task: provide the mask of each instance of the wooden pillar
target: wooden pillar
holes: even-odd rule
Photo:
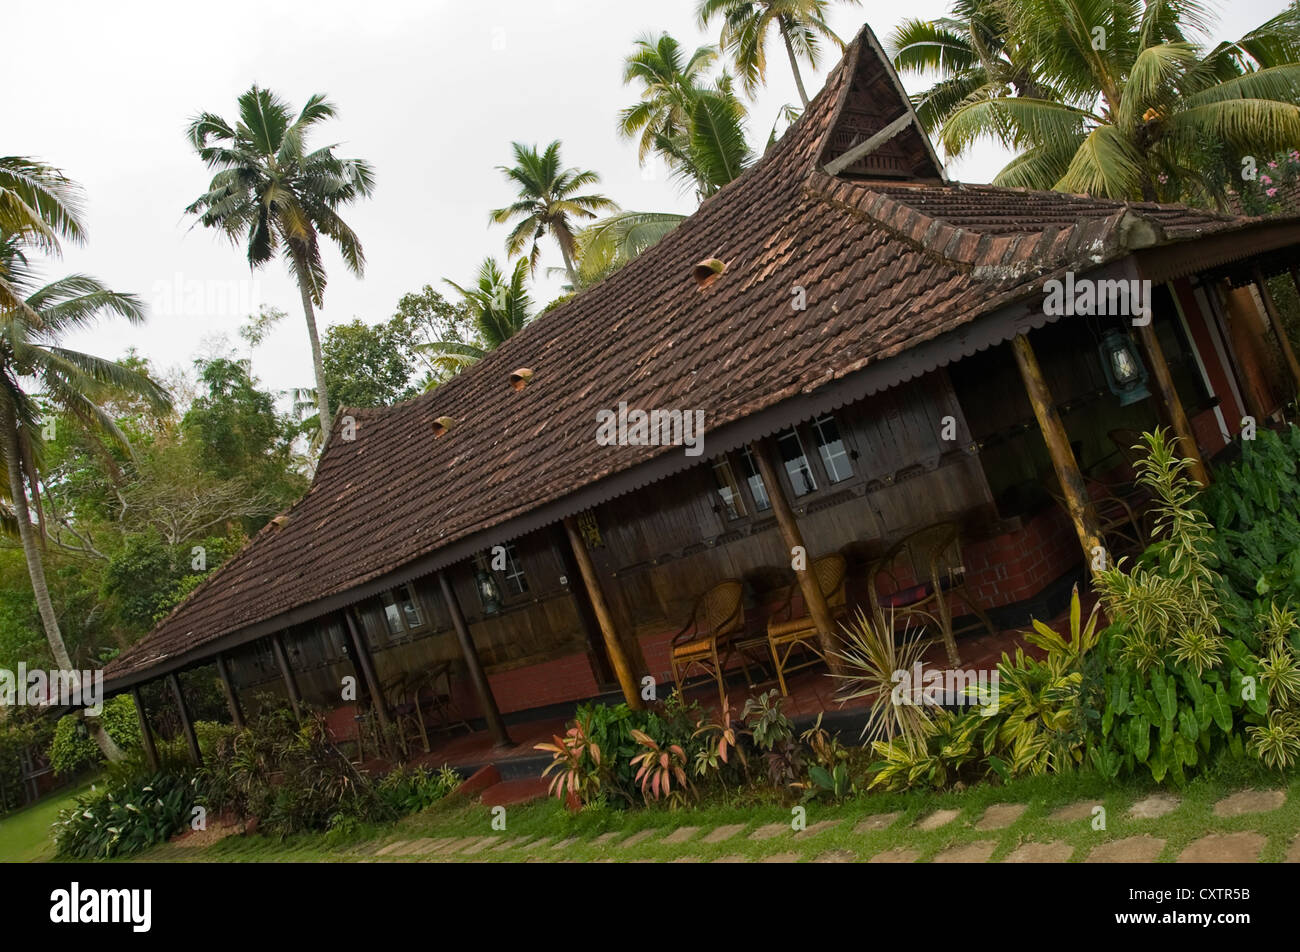
[[[1300,393],[1300,363],[1292,346],[1274,299],[1266,279],[1258,265],[1253,268],[1253,277],[1256,284],[1268,318],[1292,376],[1293,382],[1291,393],[1293,397]]]
[[[574,557],[585,584],[593,609],[602,632],[608,655],[626,702],[631,709],[644,709],[636,680],[599,582],[594,564],[573,518],[565,517],[563,523]]]
[[[748,447],[755,459],[786,547],[793,559],[793,550],[797,547],[805,553],[804,568],[796,571],[796,578],[811,618],[816,627],[823,654],[832,672],[838,672],[843,668],[839,658],[839,642],[835,632],[833,617],[820,586],[812,569],[812,558],[805,545],[792,508],[787,499],[768,446],[764,441],[756,441]]]
[[[243,729],[246,725],[243,713],[239,701],[238,696],[233,684],[224,655],[218,654],[215,660],[216,666],[233,724],[236,728]]]
[[[177,706],[182,728],[189,750],[191,762],[196,766],[202,766],[202,757],[192,722],[177,675],[174,672],[166,675]]]
[[[1198,446],[1192,429],[1176,389],[1166,360],[1154,329],[1153,321],[1148,319],[1147,323],[1137,328],[1150,366],[1152,381],[1155,385],[1157,395],[1164,409],[1175,435],[1181,443],[1180,456],[1192,461],[1187,471],[1189,476],[1203,488],[1208,488],[1210,483],[1208,472]]]
[[[380,724],[386,735],[391,724],[391,713],[374,665],[364,633],[357,621],[352,607],[347,607],[342,612],[348,634],[355,663],[365,681]]]
[[[504,748],[516,746],[508,733],[486,675],[483,669],[457,597],[444,570],[439,570],[437,575],[442,595],[453,625],[467,669],[488,727],[494,738],[496,748]]]
[[[271,636],[273,651],[276,661],[282,675],[295,717],[301,717],[301,699],[297,683],[287,657],[281,634],[278,632]]]
[[[154,736],[148,720],[147,714],[139,688],[131,688],[131,694],[137,714],[141,734],[142,744],[147,763],[151,770],[158,771],[160,767]]]
[[[1022,333],[1012,339],[1012,349],[1027,393],[1044,439],[1087,564],[1094,565],[1095,549],[1104,546],[1096,513],[1074,455],[1066,432],[1035,354],[1026,336]]]

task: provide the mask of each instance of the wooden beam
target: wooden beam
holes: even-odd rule
[[[301,698],[296,680],[288,660],[281,633],[277,632],[271,636],[273,652],[284,681],[293,712],[296,718],[301,718]]]
[[[516,745],[509,735],[487,677],[484,671],[465,618],[445,570],[440,570],[437,575],[441,591],[457,637],[462,655],[465,661],[482,711],[497,748],[508,748]]]
[[[148,718],[144,703],[138,687],[131,688],[131,694],[137,714],[141,735],[142,745],[147,763],[151,770],[158,771],[160,766],[155,740]]]
[[[181,685],[175,672],[166,675],[177,706],[183,732],[188,746],[191,762],[196,766],[202,766],[202,757],[188,708],[184,698]]]
[[[786,497],[783,485],[779,478],[767,441],[755,441],[748,446],[755,459],[788,553],[792,558],[796,547],[804,553],[804,568],[795,570],[796,578],[811,618],[817,630],[823,654],[832,672],[838,672],[843,668],[839,658],[840,645],[835,630],[833,616],[812,568],[813,559],[806,547],[792,508]]]
[[[1154,329],[1153,319],[1148,319],[1146,323],[1138,327],[1138,334],[1146,353],[1157,395],[1167,415],[1170,424],[1181,445],[1180,456],[1192,461],[1187,471],[1189,476],[1206,489],[1210,484],[1209,475],[1184,408],[1177,392],[1166,360]]]
[[[246,725],[239,699],[229,672],[224,654],[217,654],[215,662],[233,724],[236,728],[243,729]]]
[[[355,615],[355,609],[351,605],[342,611],[343,618],[349,638],[354,665],[366,683],[369,694],[385,738],[387,738],[392,719],[387,700],[378,677],[364,632]]]
[[[865,141],[854,146],[838,157],[826,163],[824,171],[829,175],[835,175],[855,162],[865,157],[893,138],[913,123],[913,115],[910,108],[905,113],[874,134]]]
[[[1066,432],[1035,354],[1026,335],[1020,334],[1012,339],[1011,345],[1023,382],[1044,439],[1087,564],[1094,565],[1095,549],[1104,545],[1095,509],[1089,496]]]
[[[1300,393],[1300,361],[1295,353],[1266,279],[1258,265],[1253,268],[1253,277],[1256,284],[1268,318],[1292,376],[1293,384],[1291,391],[1292,398]]]
[[[644,705],[628,658],[618,634],[617,627],[604,596],[594,564],[573,517],[564,517],[563,523],[570,546],[585,584],[592,607],[602,632],[608,655],[626,702],[631,709],[643,709]]]

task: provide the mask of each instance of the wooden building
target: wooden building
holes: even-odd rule
[[[762,637],[764,605],[781,586],[797,581],[815,618],[825,607],[809,572],[792,572],[792,548],[847,556],[850,599],[866,598],[863,566],[895,539],[942,519],[960,526],[966,588],[1004,626],[1056,607],[1107,532],[1089,478],[1123,465],[1114,433],[1171,425],[1201,480],[1250,416],[1262,426],[1296,395],[1300,373],[1263,280],[1296,265],[1300,218],[1235,218],[1187,208],[954,183],[947,179],[873,33],[864,27],[803,116],[753,169],[709,199],[673,233],[608,279],[540,318],[467,371],[429,394],[387,409],[340,410],[312,487],[106,671],[110,693],[217,662],[237,717],[261,690],[335,706],[344,677],[358,678],[370,698],[396,677],[446,662],[460,707],[505,738],[501,718],[610,693],[638,704],[642,678],[670,681],[669,643],[701,593],[722,579],[743,579],[747,622]],[[619,408],[704,413],[703,453],[677,445],[611,445],[597,438],[602,414]],[[1047,304],[1054,286],[1151,289],[1148,315],[1059,313]],[[1135,362],[1146,377],[1124,391],[1109,360]]]

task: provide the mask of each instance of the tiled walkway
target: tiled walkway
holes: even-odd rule
[[[497,834],[431,839],[396,840],[373,849],[372,858],[381,860],[559,862],[582,860],[604,862],[820,863],[981,862],[1039,863],[1077,861],[1093,863],[1174,861],[1179,862],[1254,862],[1260,859],[1269,836],[1249,828],[1253,819],[1263,818],[1288,802],[1284,790],[1248,790],[1225,796],[1213,804],[1213,816],[1248,828],[1204,833],[1168,856],[1164,837],[1140,829],[1176,812],[1183,805],[1177,796],[1159,793],[1129,803],[1121,813],[1131,834],[1080,847],[1063,836],[1097,828],[1100,804],[1080,801],[1045,813],[1047,822],[1060,825],[1062,838],[1027,839],[1017,828],[1030,806],[1023,803],[998,803],[969,816],[960,810],[937,810],[904,823],[899,812],[873,814],[856,820],[822,819],[796,831],[791,823],[736,823],[707,827],[687,825],[559,839]],[[1300,862],[1300,831],[1288,831],[1284,862]],[[949,830],[978,836],[948,845],[934,842]],[[871,849],[854,849],[858,838],[876,843]],[[762,850],[740,848],[762,843]]]

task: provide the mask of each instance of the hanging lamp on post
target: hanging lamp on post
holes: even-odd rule
[[[500,587],[493,572],[491,571],[481,553],[476,559],[475,582],[484,613],[489,615],[498,613],[502,606],[502,595]]]
[[[1099,348],[1101,360],[1109,388],[1119,399],[1121,406],[1127,406],[1149,397],[1150,393],[1146,386],[1148,374],[1132,338],[1118,329],[1112,328],[1105,331]]]

